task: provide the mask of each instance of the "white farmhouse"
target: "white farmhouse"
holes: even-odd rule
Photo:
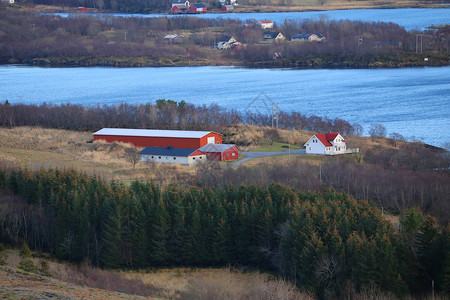
[[[306,153],[309,154],[332,155],[359,152],[359,149],[347,149],[347,144],[344,138],[338,133],[333,133],[332,132],[323,134],[313,135],[304,145],[306,148]]]
[[[205,153],[196,149],[190,149],[174,148],[170,146],[168,147],[147,147],[140,152],[141,156],[141,161],[151,162],[155,162],[175,164],[193,165],[199,162],[203,161],[207,159]]]
[[[217,47],[219,49],[231,49],[233,45],[237,45],[235,46],[242,45],[232,36],[224,36],[219,39]]]
[[[2,3],[5,3],[14,4],[14,0],[1,0]]]

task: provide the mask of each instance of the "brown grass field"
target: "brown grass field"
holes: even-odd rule
[[[159,182],[170,182],[177,181],[195,174],[197,168],[180,165],[167,165],[163,164],[138,162],[135,169],[125,155],[125,148],[134,147],[130,144],[116,143],[92,142],[92,133],[30,127],[15,127],[10,129],[0,128],[0,161],[7,164],[20,166],[33,170],[37,170],[41,168],[73,168],[91,174],[95,174],[109,180],[116,180],[125,182],[135,180],[155,180]],[[223,131],[224,137],[224,143],[236,143],[241,151],[263,150],[268,151],[280,151],[290,143],[293,148],[300,148],[312,136],[313,132],[294,130],[275,129],[250,125],[233,125]],[[373,148],[392,148],[397,147],[403,142],[399,142],[394,146],[390,139],[375,141],[367,137],[346,137],[351,148],[359,147],[362,151]],[[253,165],[261,163],[289,163],[289,155],[271,156],[245,162],[244,165]],[[301,157],[315,163],[321,163],[324,158],[309,155]],[[291,155],[291,159],[297,156]]]
[[[242,272],[232,268],[198,269],[179,268],[148,271],[119,271],[103,270],[83,264],[79,266],[47,260],[51,277],[47,277],[24,272],[16,269],[20,259],[17,250],[7,250],[8,257],[6,266],[0,268],[0,298],[13,299],[47,299],[51,298],[60,299],[121,299],[125,298],[178,299],[276,299],[285,300],[294,299],[305,300],[314,299],[305,293],[301,293],[293,284],[282,280],[270,275],[257,272]],[[42,258],[36,257],[32,259],[37,266]]]

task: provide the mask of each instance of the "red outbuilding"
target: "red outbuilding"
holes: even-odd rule
[[[207,11],[207,7],[203,4],[199,3],[197,4],[192,4],[189,8],[190,12],[193,13],[205,13]]]
[[[239,157],[239,151],[235,144],[208,144],[198,149],[202,152],[206,154],[207,159],[223,161],[230,160],[238,159]]]
[[[110,128],[104,128],[94,133],[94,141],[103,140],[107,142],[117,142],[130,143],[137,147],[166,147],[196,149],[204,146],[207,144],[222,144],[222,135],[214,132],[206,131],[189,131],[167,130],[130,129]]]

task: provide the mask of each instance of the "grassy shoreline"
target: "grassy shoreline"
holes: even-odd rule
[[[300,57],[291,59],[287,58],[271,61],[254,61],[222,60],[220,61],[208,59],[188,59],[184,57],[167,57],[160,59],[156,59],[148,57],[62,57],[35,58],[20,60],[11,60],[0,62],[0,65],[20,65],[46,67],[128,67],[191,67],[214,66],[236,66],[250,68],[285,68],[308,69],[368,69],[422,67],[438,67],[450,65],[450,61],[447,54],[436,54],[424,53],[420,54],[412,53],[403,53],[400,57],[396,56],[387,56],[380,59],[355,60],[332,57],[317,56],[312,58]]]

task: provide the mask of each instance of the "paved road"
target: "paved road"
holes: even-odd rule
[[[249,160],[250,160],[261,157],[277,155],[287,155],[289,154],[289,150],[284,150],[280,152],[242,152],[238,153],[241,155],[245,155],[247,157],[234,163],[229,166],[233,167],[238,165]],[[304,149],[298,149],[296,150],[291,150],[290,153],[293,154],[306,154],[306,150]]]

